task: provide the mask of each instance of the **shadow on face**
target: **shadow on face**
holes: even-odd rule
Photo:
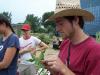
[[[22,30],[24,36],[26,36],[30,35],[30,31],[28,30]]]
[[[6,31],[7,27],[5,24],[6,23],[2,23],[1,25],[0,23],[0,33],[2,34]]]
[[[69,37],[70,35],[73,31],[72,23],[68,20],[62,17],[58,17],[60,18],[56,18],[55,23],[56,21],[56,30],[62,34],[63,34],[64,37]]]

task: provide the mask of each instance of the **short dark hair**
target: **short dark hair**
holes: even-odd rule
[[[84,26],[84,21],[82,16],[77,16],[79,19],[79,25],[82,30]],[[64,18],[68,20],[68,21],[72,23],[73,20],[75,20],[75,16],[64,16]]]
[[[10,22],[5,15],[1,14],[0,15],[0,24],[1,24],[5,23],[7,27],[9,27],[12,31],[14,34],[15,32],[12,27]]]

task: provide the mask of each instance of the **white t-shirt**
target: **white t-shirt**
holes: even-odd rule
[[[21,50],[25,49],[25,50],[29,48],[30,47],[34,48],[33,49],[37,48],[35,47],[40,44],[41,40],[33,36],[30,37],[30,38],[26,40],[22,37],[19,39],[20,44],[20,48]],[[27,60],[31,59],[32,57],[30,52],[28,53],[26,53],[20,56],[20,57],[22,61],[21,60],[22,63],[27,62]]]

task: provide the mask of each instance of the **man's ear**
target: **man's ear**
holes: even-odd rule
[[[74,21],[73,19],[73,24],[78,25],[79,23],[79,17],[75,16]]]

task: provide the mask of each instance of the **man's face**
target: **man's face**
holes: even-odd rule
[[[27,37],[28,36],[30,35],[30,31],[26,30],[21,30],[23,31],[23,35]]]
[[[56,20],[56,30],[62,34],[62,36],[63,34],[65,38],[69,38],[74,32],[74,30],[72,24],[73,23],[70,23],[67,19],[60,17],[61,18],[56,18],[55,22]]]

